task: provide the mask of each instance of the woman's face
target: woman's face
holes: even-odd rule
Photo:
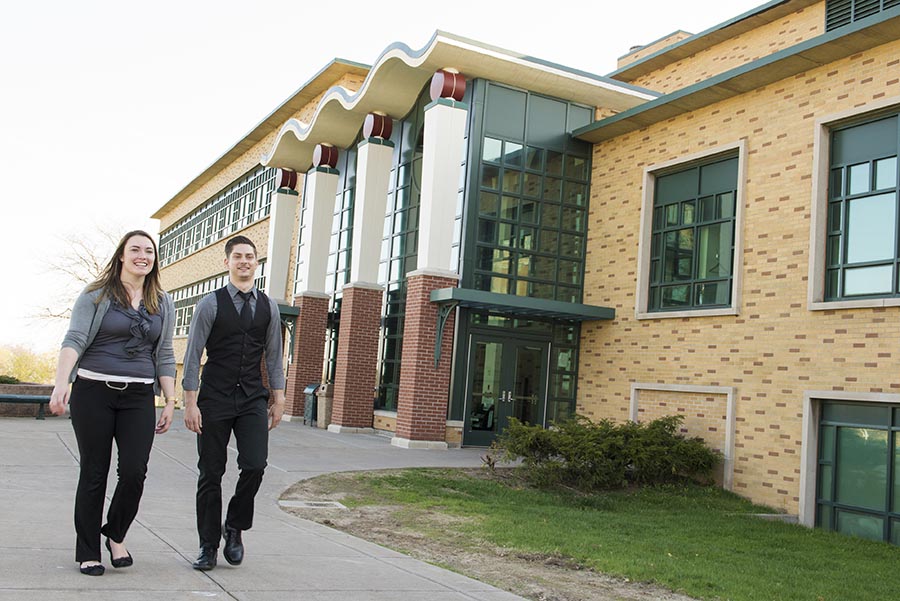
[[[140,235],[136,235],[129,238],[124,249],[123,256],[119,259],[122,263],[122,275],[137,278],[142,278],[150,273],[156,260],[153,243],[149,238]]]

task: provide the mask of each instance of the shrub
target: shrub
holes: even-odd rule
[[[709,478],[720,457],[718,452],[710,449],[701,438],[686,438],[677,432],[682,421],[682,416],[664,417],[645,424],[632,422],[616,424],[608,420],[593,422],[581,415],[546,429],[511,419],[509,427],[499,436],[495,444],[506,461],[522,460],[520,471],[532,484],[544,487],[567,486],[587,491],[623,487],[629,483],[656,484],[688,478]]]
[[[17,384],[21,382],[18,379],[14,377],[6,375],[0,375],[0,384]]]

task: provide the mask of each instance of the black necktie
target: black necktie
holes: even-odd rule
[[[252,294],[251,292],[244,292],[238,291],[238,295],[243,299],[243,305],[240,314],[240,324],[242,329],[246,331],[250,329],[252,322],[252,311],[250,301]]]

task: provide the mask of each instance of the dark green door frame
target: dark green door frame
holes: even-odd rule
[[[508,425],[511,417],[530,423],[545,425],[546,417],[550,339],[533,339],[493,333],[474,332],[468,336],[463,418],[463,446],[488,446]]]

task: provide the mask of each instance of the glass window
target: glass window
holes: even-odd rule
[[[893,193],[848,200],[847,241],[847,263],[856,263],[876,261],[892,257],[895,253],[894,243],[896,236],[896,199]]]
[[[898,296],[897,281],[900,262],[898,220],[898,116],[893,116],[832,131],[829,202],[827,224],[825,300],[839,300],[843,298]]]
[[[887,463],[888,457],[887,449],[888,431],[869,428],[842,427],[838,429],[837,450],[840,461],[836,484],[836,501],[842,504],[874,509],[880,509],[884,507],[886,496]]]
[[[892,158],[883,159],[875,162],[876,173],[875,180],[875,189],[880,190],[890,188],[896,188],[897,184],[897,157],[890,157]]]
[[[734,231],[736,215],[738,157],[731,157],[657,176],[655,189],[653,229],[651,237],[650,285],[648,309],[654,311],[723,307],[731,305],[732,276],[734,269]]]
[[[836,519],[837,525],[836,530],[842,533],[871,540],[883,540],[884,519],[879,517],[840,510],[838,509]]]
[[[485,137],[483,145],[482,158],[484,162],[499,162],[502,154],[502,141],[492,138]]]
[[[892,414],[900,408],[894,405],[839,401],[823,402],[819,434],[816,525],[830,530],[874,540],[884,540],[898,544],[900,536],[890,519],[900,506],[900,429],[893,423]]]
[[[175,223],[160,234],[159,253],[159,267],[164,267],[212,244],[268,215],[272,195],[275,191],[277,169],[270,167],[257,166],[182,219]]]

